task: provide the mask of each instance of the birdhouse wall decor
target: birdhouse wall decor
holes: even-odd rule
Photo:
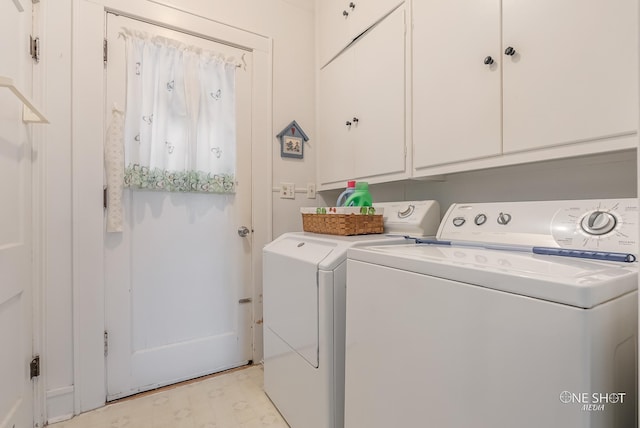
[[[294,120],[276,136],[280,140],[281,150],[281,157],[285,157],[302,159],[304,156],[304,143],[309,139],[307,136],[295,120]]]

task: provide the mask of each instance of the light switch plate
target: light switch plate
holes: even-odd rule
[[[308,183],[307,186],[307,198],[310,199],[315,199],[316,197],[316,187],[315,183]]]
[[[295,199],[295,185],[292,183],[281,183],[280,186],[280,198],[285,199]]]

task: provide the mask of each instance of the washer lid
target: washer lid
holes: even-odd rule
[[[637,264],[606,262],[496,250],[473,248],[409,244],[411,245],[379,246],[348,249],[348,259],[357,260],[484,287],[582,308],[590,308],[637,289]]]

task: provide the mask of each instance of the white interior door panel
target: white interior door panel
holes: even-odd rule
[[[251,296],[251,235],[240,237],[237,231],[241,226],[251,227],[251,52],[124,17],[107,14],[107,28],[109,44],[109,62],[107,66],[107,123],[114,103],[123,109],[125,97],[125,43],[117,34],[125,27],[177,40],[243,60],[247,65],[237,69],[236,78],[237,132],[237,193],[232,195],[154,192],[127,189],[124,193],[124,231],[120,233],[105,233],[105,286],[107,326],[109,345],[107,360],[107,399],[114,399],[157,387],[246,364],[251,358],[252,305],[245,299]]]

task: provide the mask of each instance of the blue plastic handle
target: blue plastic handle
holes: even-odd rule
[[[532,251],[534,254],[553,255],[559,256],[583,258],[610,261],[631,263],[637,260],[634,254],[599,251],[578,250],[542,247],[533,247]]]

